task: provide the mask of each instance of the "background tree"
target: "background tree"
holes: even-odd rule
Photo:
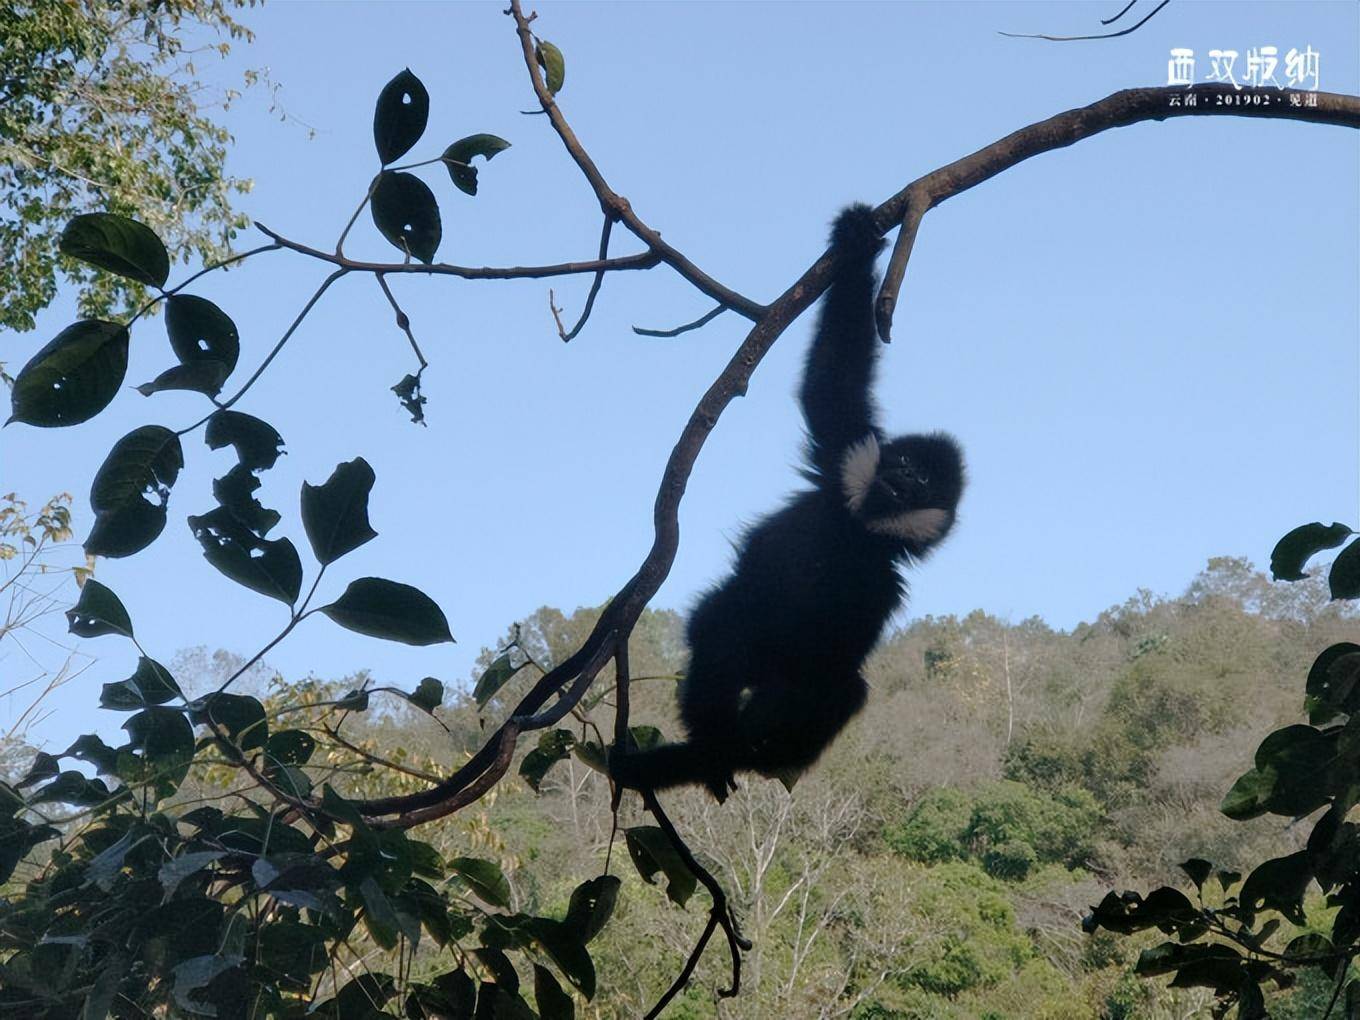
[[[226,177],[223,168],[231,136],[211,119],[210,108],[231,103],[235,94],[214,95],[195,80],[195,62],[226,54],[232,40],[250,41],[250,33],[232,15],[255,0],[135,0],[114,4],[96,0],[57,3],[23,0],[0,7],[0,212],[0,328],[31,330],[35,313],[54,299],[60,276],[78,286],[82,310],[95,316],[133,307],[145,298],[145,288],[138,281],[99,272],[57,253],[57,235],[74,214],[96,210],[135,216],[161,233],[174,261],[219,259],[248,219],[230,209],[232,196],[249,190],[249,182]]]

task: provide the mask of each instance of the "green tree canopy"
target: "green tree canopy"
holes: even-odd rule
[[[248,190],[249,182],[226,177],[223,169],[230,135],[204,113],[211,106],[231,102],[234,92],[210,98],[194,79],[193,58],[203,51],[224,56],[233,40],[250,40],[251,34],[232,15],[255,0],[129,0],[114,5],[96,0],[19,0],[0,6],[0,202],[0,326],[18,330],[33,329],[36,313],[54,299],[60,275],[79,285],[82,310],[95,316],[140,300],[142,285],[57,255],[57,235],[74,214],[98,210],[133,216],[153,227],[167,241],[172,257],[216,259],[246,220],[230,209],[231,195]]]

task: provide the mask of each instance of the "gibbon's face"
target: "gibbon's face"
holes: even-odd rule
[[[848,506],[872,532],[919,542],[931,542],[942,536],[952,523],[965,480],[961,452],[952,438],[938,434],[900,436],[880,446],[871,435],[848,451],[843,465],[842,480]]]

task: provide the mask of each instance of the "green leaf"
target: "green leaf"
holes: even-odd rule
[[[1206,860],[1197,858],[1192,858],[1182,862],[1179,866],[1193,882],[1197,889],[1202,889],[1204,883],[1209,877],[1212,872],[1212,863]]]
[[[322,565],[327,565],[376,537],[368,519],[368,498],[375,480],[374,471],[365,459],[359,458],[339,464],[325,483],[319,486],[303,483],[301,498],[301,512],[305,531],[317,559]]]
[[[205,441],[210,449],[217,450],[229,444],[233,446],[241,464],[252,471],[265,470],[273,467],[285,442],[273,427],[259,418],[233,410],[218,410],[208,420],[205,431]]]
[[[482,133],[465,137],[448,146],[441,157],[455,186],[462,192],[473,196],[477,194],[478,170],[470,163],[475,156],[481,156],[488,160],[511,146],[509,142],[495,135]]]
[[[133,675],[125,680],[103,685],[100,700],[101,707],[118,711],[135,710],[165,703],[177,697],[182,697],[182,692],[174,678],[166,668],[148,657],[141,655]]]
[[[375,224],[384,237],[398,249],[426,264],[432,263],[443,235],[437,199],[427,185],[414,175],[403,172],[383,171],[373,191],[371,202],[371,212]]]
[[[546,87],[551,94],[556,95],[563,87],[565,75],[565,64],[563,54],[553,43],[541,39],[536,45],[535,54],[537,62],[544,69]]]
[[[577,741],[573,749],[573,753],[578,760],[595,771],[607,776],[609,772],[607,755],[603,747],[594,741]]]
[[[1329,573],[1329,584],[1331,599],[1336,600],[1352,600],[1360,598],[1360,539],[1349,544],[1336,558]]]
[[[151,544],[164,528],[170,492],[184,463],[179,437],[164,426],[148,425],[135,429],[117,441],[97,472],[91,486],[90,503],[97,519],[84,543],[85,554],[116,558],[131,555]]]
[[[127,954],[116,951],[107,954],[101,961],[93,982],[84,1000],[78,1020],[104,1020],[113,1014],[113,1006],[122,982],[127,975],[131,960]]]
[[[496,983],[491,987],[499,987],[502,992],[508,992],[511,996],[518,992],[519,985],[519,977],[513,965],[506,954],[501,949],[490,947],[481,947],[473,950],[472,954],[484,968],[495,977]],[[486,995],[487,983],[482,986],[483,995]]]
[[[111,795],[107,786],[101,781],[88,779],[78,771],[70,770],[61,773],[54,780],[28,797],[28,804],[38,804],[52,802],[66,803],[78,806],[95,806],[107,801]]]
[[[86,870],[87,879],[105,893],[111,892],[117,878],[121,872],[125,858],[138,840],[133,831],[128,831],[114,843],[100,852],[87,863]]]
[[[390,80],[381,91],[375,107],[373,132],[376,149],[381,163],[385,166],[402,156],[419,140],[427,124],[429,108],[429,95],[421,80],[407,68]]]
[[[70,757],[93,764],[99,774],[113,775],[116,766],[117,752],[95,734],[85,734],[80,736],[62,753],[62,757]]]
[[[1339,523],[1324,525],[1318,521],[1291,530],[1276,545],[1271,554],[1270,567],[1272,579],[1279,581],[1295,581],[1304,579],[1307,575],[1303,572],[1303,567],[1310,558],[1318,552],[1338,546],[1352,533],[1348,527]]]
[[[296,550],[289,539],[265,540],[251,532],[227,509],[220,506],[207,514],[188,517],[188,525],[201,546],[208,562],[227,577],[255,591],[291,605],[299,598],[302,580],[302,566]]]
[[[219,692],[197,699],[189,704],[190,718],[195,725],[207,725],[211,723],[223,730],[234,746],[244,751],[265,746],[269,735],[265,711],[261,703],[254,697]]]
[[[1276,910],[1292,923],[1302,926],[1306,923],[1303,907],[1303,899],[1308,886],[1313,877],[1313,868],[1307,850],[1283,857],[1269,860],[1256,867],[1243,883],[1239,897],[1241,908],[1248,914],[1261,910]]]
[[[544,951],[559,970],[587,1000],[593,998],[596,988],[596,974],[593,962],[583,942],[574,931],[562,923],[548,918],[536,917],[529,922],[529,928],[540,948]]]
[[[497,657],[478,680],[474,689],[474,698],[479,708],[484,707],[489,701],[525,664],[513,666],[510,653],[506,652]]]
[[[224,476],[213,480],[213,497],[245,528],[262,538],[280,521],[279,512],[264,507],[254,495],[261,485],[260,479],[244,464],[238,463]]]
[[[127,367],[129,336],[124,325],[96,319],[85,319],[65,328],[26,363],[14,381],[11,394],[12,412],[9,422],[21,422],[41,427],[58,427],[79,424],[95,416],[109,404],[123,382]]]
[[[536,792],[540,790],[540,784],[549,769],[568,755],[575,744],[574,734],[564,729],[555,729],[540,736],[537,747],[529,752],[521,762],[519,774]]]
[[[310,734],[302,730],[293,729],[279,731],[270,735],[265,745],[265,751],[267,758],[278,764],[304,765],[309,760],[315,750],[316,742]]]
[[[1253,768],[1239,777],[1220,804],[1220,811],[1228,817],[1237,821],[1244,821],[1266,813],[1278,778],[1272,769],[1261,770]]]
[[[573,930],[583,943],[589,943],[603,928],[613,913],[622,883],[616,876],[602,875],[582,883],[573,891],[564,923]]]
[[[134,387],[144,396],[165,391],[192,391],[215,397],[220,391],[231,370],[223,362],[200,360],[192,363],[172,366],[159,374],[152,380]]]
[[[181,363],[186,366],[196,363],[217,364],[223,366],[223,379],[233,371],[238,361],[240,348],[239,333],[232,319],[215,304],[207,299],[191,295],[174,294],[166,302],[166,325],[171,347]]]
[[[343,627],[358,633],[414,645],[428,645],[453,640],[445,616],[436,603],[416,587],[380,578],[366,577],[352,581],[337,601],[319,608],[321,612]]]
[[[534,987],[535,999],[541,1020],[574,1020],[575,1015],[574,1002],[562,989],[550,971],[538,964],[534,964]]]
[[[499,866],[492,861],[470,857],[457,857],[448,862],[449,869],[479,898],[489,905],[505,908],[509,908],[511,891],[509,883]]]
[[[117,777],[128,785],[140,783],[149,784],[159,798],[172,796],[186,776],[194,753],[193,729],[182,712],[164,707],[151,707],[131,716],[122,726],[129,736],[129,744],[120,750],[117,768]]]
[[[174,980],[172,990],[175,1003],[189,1015],[204,1015],[211,1007],[193,993],[204,989],[217,979],[240,965],[243,960],[238,956],[202,955],[185,960],[174,967],[172,972]],[[215,1015],[215,1010],[210,1015]]]
[[[369,694],[367,690],[357,689],[346,693],[336,704],[336,708],[345,711],[363,712],[369,708]]]
[[[71,609],[66,611],[69,632],[80,637],[92,637],[110,634],[117,634],[132,637],[133,630],[129,615],[119,599],[109,588],[92,578],[87,578],[81,588],[77,604]]]
[[[209,850],[184,853],[168,861],[159,868],[157,877],[164,891],[164,900],[170,901],[180,884],[185,880],[226,855],[226,850]]]
[[[415,691],[404,696],[413,705],[428,713],[433,713],[434,709],[442,704],[444,696],[444,685],[434,677],[424,677]]]
[[[1360,710],[1360,645],[1349,642],[1340,642],[1327,648],[1316,658],[1309,671],[1306,682],[1306,701],[1311,724],[1325,724],[1341,712],[1347,714]]]
[[[650,884],[655,884],[655,876],[659,873],[664,873],[667,879],[667,894],[669,899],[683,907],[698,886],[696,877],[676,851],[661,829],[655,826],[638,826],[625,830],[625,840],[631,857],[640,875]]]
[[[163,243],[148,226],[126,217],[109,213],[93,213],[74,216],[67,224],[58,241],[59,250],[63,254],[130,279],[159,288],[164,286],[169,274],[169,256]]]

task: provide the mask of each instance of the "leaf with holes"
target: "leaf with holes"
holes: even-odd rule
[[[90,213],[76,216],[68,222],[59,239],[58,246],[61,253],[124,277],[160,288],[166,283],[169,271],[169,258],[166,248],[154,231],[140,222],[112,213]]]
[[[118,634],[131,637],[133,632],[130,616],[114,592],[93,578],[86,578],[75,606],[66,612],[69,632],[80,637],[92,637],[110,634]]]
[[[148,657],[141,655],[133,675],[125,680],[103,685],[100,700],[101,707],[118,711],[135,710],[161,704],[182,696],[182,692],[174,678],[166,668]]]
[[[225,366],[224,378],[236,367],[240,350],[239,332],[233,320],[213,302],[197,296],[176,294],[169,298],[166,305],[166,326],[171,346],[178,360],[185,366],[198,362],[215,362]]]
[[[536,792],[540,791],[541,782],[550,768],[559,761],[566,758],[575,744],[575,735],[564,729],[555,729],[540,736],[537,746],[526,755],[520,765],[519,774]]]
[[[296,549],[289,539],[265,540],[251,532],[224,507],[219,506],[205,515],[188,517],[188,525],[200,544],[209,563],[229,578],[257,592],[292,605],[299,597],[302,579],[302,568]]]
[[[407,68],[391,79],[381,91],[375,107],[373,131],[376,150],[383,165],[387,165],[407,152],[419,140],[427,124],[429,109],[429,95],[422,81]]]
[[[224,476],[214,479],[212,489],[214,498],[244,526],[262,538],[280,521],[279,512],[264,507],[254,494],[261,486],[260,480],[246,465],[238,463]]]
[[[1309,559],[1318,552],[1338,546],[1352,533],[1349,527],[1335,522],[1329,526],[1315,522],[1293,529],[1280,539],[1271,553],[1270,568],[1272,579],[1279,581],[1296,581],[1306,578],[1303,568]]]
[[[414,645],[429,645],[453,640],[445,615],[435,602],[415,587],[381,578],[367,577],[352,581],[338,601],[319,608],[321,612],[343,627],[358,633]]]
[[[170,492],[184,463],[179,436],[162,426],[148,425],[134,430],[117,441],[96,474],[91,487],[90,502],[97,519],[83,546],[87,554],[111,557],[129,556],[149,545],[163,531]]]
[[[537,63],[544,69],[545,81],[548,91],[554,95],[560,91],[564,84],[565,72],[565,64],[564,57],[559,48],[550,42],[541,39],[536,46],[535,53]]]
[[[481,156],[489,161],[498,153],[510,147],[511,143],[495,135],[482,133],[463,138],[448,146],[441,157],[455,186],[465,194],[476,196],[478,186],[478,170],[471,163],[474,156]]]
[[[442,236],[439,208],[433,192],[420,179],[409,173],[383,171],[374,189],[371,202],[371,212],[375,224],[384,237],[398,249],[426,264],[432,264]]]
[[[252,471],[269,469],[274,466],[285,442],[272,426],[260,419],[244,413],[230,410],[219,410],[208,419],[204,437],[209,449],[217,450],[232,444],[240,463]]]
[[[26,363],[14,381],[11,394],[12,412],[9,422],[17,421],[41,427],[62,427],[81,423],[95,416],[109,404],[123,382],[127,367],[129,336],[124,325],[97,319],[84,319],[65,328]]]
[[[683,907],[697,887],[697,878],[658,826],[638,826],[625,830],[626,845],[637,870],[646,882],[653,884],[658,873],[663,873],[667,879],[667,895],[670,900]]]
[[[374,471],[365,459],[359,458],[339,464],[326,482],[318,487],[304,482],[301,495],[301,512],[305,530],[317,560],[326,566],[377,536],[368,519],[368,499],[375,480]]]

